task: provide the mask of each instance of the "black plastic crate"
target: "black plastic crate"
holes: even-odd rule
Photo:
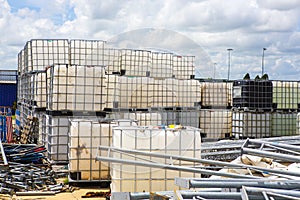
[[[258,81],[254,80],[238,80],[233,82],[233,107],[236,108],[262,109],[271,110],[272,110],[273,106],[272,99],[272,82],[268,80],[263,81],[259,80]]]

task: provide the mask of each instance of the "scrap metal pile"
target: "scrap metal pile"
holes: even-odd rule
[[[112,192],[112,199],[202,199],[239,199],[243,200],[260,199],[264,200],[293,199],[300,199],[300,150],[299,141],[300,137],[296,136],[291,139],[292,137],[280,138],[280,141],[273,139],[248,139],[242,142],[239,148],[239,156],[229,162],[219,161],[220,160],[197,159],[185,157],[166,155],[121,149],[111,148],[100,146],[99,150],[103,151],[108,150],[111,152],[115,151],[132,155],[134,160],[120,160],[103,156],[97,156],[96,160],[101,161],[105,161],[144,166],[144,164],[156,168],[179,170],[194,172],[202,174],[202,178],[175,178],[175,186],[179,186],[180,189],[173,191],[156,192],[152,193],[142,192]],[[198,163],[196,167],[177,168],[171,165],[166,165],[159,163],[139,162],[134,161],[140,156],[144,156],[149,154],[152,158],[159,157],[163,157],[169,159]]]
[[[0,140],[1,153],[0,184],[0,193],[5,194],[14,195],[12,194],[21,195],[44,195],[55,194],[62,191],[66,190],[65,186],[61,183],[57,183],[56,179],[57,177],[56,173],[52,170],[50,165],[43,153],[47,149],[43,146],[39,146],[32,144],[2,144]]]

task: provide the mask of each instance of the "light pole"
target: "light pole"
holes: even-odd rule
[[[230,63],[231,57],[231,53],[230,52],[234,50],[231,48],[229,48],[227,49],[228,53],[228,75],[227,79],[229,80],[230,76],[230,68],[231,66],[230,67],[231,61]]]
[[[263,48],[262,51],[262,77],[264,73],[264,51],[268,49],[267,48]]]
[[[214,80],[215,79],[215,75],[216,67],[217,63],[214,63],[213,76]]]

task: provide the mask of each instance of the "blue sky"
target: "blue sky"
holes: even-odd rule
[[[28,40],[40,38],[87,39],[110,40],[119,36],[119,39],[125,37],[123,33],[150,28],[167,30],[166,36],[170,31],[185,37],[187,40],[175,41],[171,43],[165,43],[164,49],[171,49],[175,46],[180,47],[186,46],[180,50],[189,50],[189,40],[193,41],[199,46],[193,51],[200,60],[204,57],[208,57],[210,61],[198,69],[203,76],[210,76],[214,65],[217,69],[216,78],[227,78],[228,64],[228,47],[233,49],[231,56],[231,71],[230,78],[235,79],[242,78],[247,71],[254,78],[257,74],[261,74],[262,48],[268,48],[265,52],[265,70],[271,79],[292,80],[298,80],[300,76],[300,0],[226,0],[202,0],[198,1],[170,0],[166,1],[156,0],[132,0],[128,1],[114,0],[101,1],[97,0],[0,0],[0,69],[17,69],[17,55]],[[165,39],[163,35],[150,35],[159,38],[148,40],[155,42]],[[153,47],[157,47],[157,44],[147,44]],[[145,34],[139,34],[145,40]],[[128,34],[126,40],[130,39]],[[186,45],[181,44],[185,41]]]

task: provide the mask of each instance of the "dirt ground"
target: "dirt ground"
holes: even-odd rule
[[[8,195],[0,195],[0,199],[3,200],[34,200],[32,199],[41,200],[65,200],[82,199],[91,200],[95,199],[100,200],[105,200],[105,198],[101,198],[97,197],[93,198],[81,198],[88,192],[104,192],[108,191],[108,189],[104,189],[86,188],[80,188],[79,190],[75,190],[75,191],[71,193],[69,192],[59,193],[55,195],[37,196],[19,196],[13,195],[12,197]]]

